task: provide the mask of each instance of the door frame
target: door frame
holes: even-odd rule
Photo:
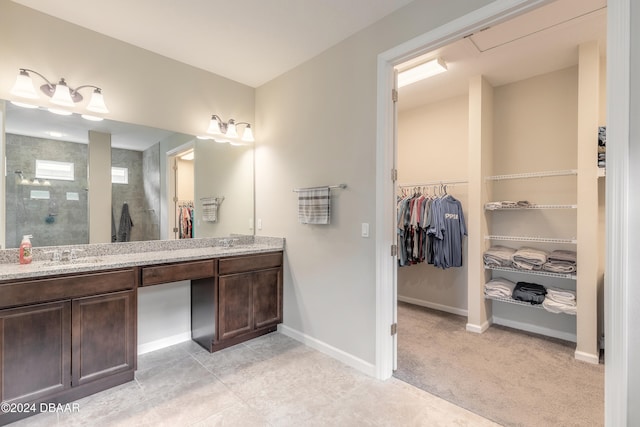
[[[175,233],[172,231],[176,223],[176,203],[174,200],[176,193],[176,170],[174,169],[174,165],[180,155],[189,150],[195,150],[195,141],[190,141],[166,152],[166,183],[167,195],[165,208],[167,213],[167,222],[164,226],[166,227],[167,237],[170,240],[176,240]]]
[[[630,0],[608,0],[607,23],[607,106],[608,146],[615,147],[607,152],[606,213],[606,269],[605,283],[616,283],[617,287],[605,286],[605,328],[607,340],[607,363],[605,369],[605,420],[607,425],[626,425],[628,392],[627,380],[628,368],[627,324],[629,313],[625,299],[629,288],[628,260],[629,200],[628,177],[630,90],[629,76],[630,60]],[[551,2],[553,0],[496,0],[488,5],[386,51],[377,56],[376,216],[376,354],[375,372],[378,379],[388,379],[392,376],[396,356],[395,339],[390,333],[390,327],[394,322],[397,302],[396,287],[397,257],[389,255],[391,246],[396,243],[395,222],[396,213],[392,202],[395,189],[392,175],[397,166],[395,162],[395,127],[391,94],[394,83],[394,66],[421,54],[432,51],[488,26],[497,24]]]

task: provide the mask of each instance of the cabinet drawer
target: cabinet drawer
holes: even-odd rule
[[[148,267],[142,268],[142,286],[148,286],[184,280],[193,280],[215,276],[215,260],[207,260],[203,261],[188,262]]]
[[[73,275],[62,277],[33,280],[0,284],[0,308],[31,304],[42,302],[69,299],[124,290],[134,289],[136,284],[135,269],[126,269],[87,274]]]
[[[283,254],[281,252],[258,255],[241,256],[230,258],[224,258],[219,261],[219,274],[222,275],[238,273],[265,269],[269,268],[280,267],[283,261]]]

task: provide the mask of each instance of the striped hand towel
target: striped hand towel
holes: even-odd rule
[[[326,187],[312,189],[302,190],[298,191],[298,221],[303,224],[330,224],[330,189]]]

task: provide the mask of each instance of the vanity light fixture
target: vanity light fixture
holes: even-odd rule
[[[245,127],[240,140],[244,142],[255,142],[250,123],[244,122],[237,122],[233,119],[231,119],[227,122],[223,122],[221,118],[216,115],[212,115],[209,126],[206,133],[214,136],[212,138],[218,142],[230,142],[235,139],[237,140],[239,137],[237,126],[244,125]]]
[[[46,83],[40,86],[40,91],[50,98],[51,103],[55,104],[62,107],[72,107],[83,100],[83,96],[78,91],[84,88],[93,88],[92,96],[86,107],[88,111],[105,114],[109,112],[105,104],[101,88],[93,85],[81,85],[74,89],[68,86],[64,78],[61,78],[57,84],[52,83],[41,74],[33,70],[21,68],[14,85],[10,92],[11,94],[22,98],[35,99],[39,97],[35,89],[33,81],[29,72],[35,74],[42,78]],[[57,114],[70,114],[72,113],[60,108],[53,107],[48,110]],[[25,107],[29,106],[33,108],[35,106],[19,102],[11,101],[16,105]]]
[[[447,66],[443,59],[439,57],[433,59],[399,72],[398,75],[398,86],[399,88],[436,75],[441,73],[447,71]]]

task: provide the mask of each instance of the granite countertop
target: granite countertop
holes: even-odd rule
[[[56,247],[33,248],[33,263],[22,265],[18,263],[18,249],[8,249],[0,252],[0,281],[34,278],[57,275],[87,272],[139,266],[205,259],[279,251],[284,250],[284,239],[258,236],[233,236],[225,238],[211,238],[179,240],[80,245]],[[52,261],[53,252],[67,249],[77,251],[77,258],[70,261]]]

